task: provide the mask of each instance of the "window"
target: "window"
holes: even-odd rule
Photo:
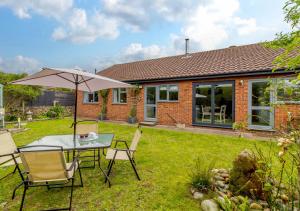
[[[178,101],[178,86],[176,85],[162,85],[160,86],[159,87],[159,100],[162,101]]]
[[[280,103],[300,103],[300,84],[298,80],[293,78],[284,78],[286,79],[281,79],[277,80],[277,102]]]
[[[113,103],[127,103],[127,93],[126,88],[117,88],[113,89]]]
[[[83,98],[84,103],[93,103],[98,102],[98,92],[84,92],[84,100]]]

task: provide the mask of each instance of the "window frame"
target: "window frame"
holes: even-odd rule
[[[99,95],[98,91],[92,92],[85,92],[84,90],[83,95],[83,103],[86,104],[98,104],[100,102],[99,99]],[[85,94],[90,95],[88,94],[93,94],[93,102],[89,102],[87,101],[86,103],[85,98]],[[98,93],[98,101],[94,101],[95,99],[95,93]]]
[[[158,85],[158,100],[156,101],[161,102],[179,102],[179,86],[178,84],[160,84],[162,85]],[[169,94],[170,92],[170,87],[172,86],[176,86],[177,88],[177,97],[178,99],[176,100],[170,100]],[[166,101],[165,99],[160,99],[160,88],[164,86],[168,87],[167,88],[167,97]]]
[[[277,82],[281,80],[293,80],[297,78],[295,77],[288,77],[284,78],[282,77],[280,78],[276,78],[275,81],[276,79],[275,90],[275,101],[274,99],[275,104],[283,105],[288,104],[300,104],[300,100],[298,101],[281,100],[278,100],[278,86]],[[300,89],[300,85],[299,83],[299,87]]]
[[[127,88],[113,88],[112,93],[112,104],[127,104]],[[125,92],[126,96],[126,102],[120,102],[121,97],[121,93],[124,94]],[[115,93],[114,95],[115,90],[119,90],[117,92],[117,102],[114,101],[115,98],[114,97]],[[121,91],[121,89],[125,89],[125,91]]]

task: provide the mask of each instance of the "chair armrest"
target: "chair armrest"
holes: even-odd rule
[[[4,154],[0,155],[0,157],[12,156],[16,153],[11,153],[7,154]]]
[[[126,141],[124,140],[115,140],[115,142],[116,142],[114,147],[117,147],[117,144],[120,142],[124,143],[127,149],[129,149],[129,147]]]
[[[79,153],[74,159],[72,162],[71,166],[66,170],[68,171],[72,171],[76,165],[76,162],[79,166]]]

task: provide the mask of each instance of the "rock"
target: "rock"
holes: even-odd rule
[[[220,191],[216,191],[216,193],[220,196],[224,198],[226,195],[226,194]]]
[[[218,195],[217,199],[219,202],[224,203],[225,203],[225,199],[223,197],[219,196]]]
[[[223,188],[225,185],[226,184],[222,181],[216,181],[215,184],[218,188],[219,187]]]
[[[218,173],[223,174],[224,173],[228,173],[228,170],[224,169],[220,169],[219,168]]]
[[[289,197],[285,194],[283,194],[279,197],[284,201],[282,202],[286,202],[285,203],[289,201]]]
[[[217,174],[219,170],[217,169],[212,169],[211,171],[213,174]]]
[[[229,174],[227,173],[223,173],[219,175],[224,178],[228,178],[229,176]]]
[[[219,181],[223,181],[226,180],[222,177],[218,175],[215,175],[214,178],[215,180]]]
[[[197,192],[197,191],[193,193],[193,198],[196,199],[203,199],[204,195],[203,193],[199,192]]]
[[[195,192],[198,190],[196,188],[192,187],[191,186],[190,190],[193,195],[194,193]]]
[[[0,204],[0,207],[4,208],[8,202],[4,202]]]
[[[225,183],[223,188],[227,190],[228,188],[229,190],[229,185],[226,184]]]
[[[201,209],[204,211],[218,211],[220,210],[218,205],[215,201],[211,199],[206,199],[208,200],[203,200],[201,204]]]
[[[233,192],[238,192],[243,195],[250,197],[254,195],[262,199],[264,198],[262,187],[263,187],[262,183],[256,172],[258,164],[255,155],[249,150],[243,150],[237,157],[234,161],[233,163],[233,167],[230,173],[230,181],[229,179],[230,190]]]
[[[237,205],[238,203],[239,205],[239,199],[236,197],[232,197],[229,199]]]
[[[259,203],[262,207],[267,208],[268,208],[269,204],[265,201],[259,201]]]
[[[264,208],[259,204],[257,203],[251,203],[250,205],[250,209],[261,210]]]

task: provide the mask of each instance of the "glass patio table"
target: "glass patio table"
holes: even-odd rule
[[[97,134],[97,136],[93,137],[92,136],[84,137],[83,138],[78,135],[76,135],[75,139],[75,143],[73,140],[73,136],[72,134],[64,135],[54,135],[46,136],[27,145],[28,147],[33,146],[35,146],[34,150],[37,151],[49,150],[49,146],[57,146],[62,147],[64,151],[68,152],[73,151],[74,154],[76,152],[74,151],[89,150],[98,150],[98,165],[100,169],[109,182],[109,187],[110,185],[110,181],[103,169],[101,168],[100,161],[100,149],[103,149],[108,148],[111,146],[114,136],[114,134],[106,133],[100,133],[102,134]],[[94,168],[95,166],[95,151],[94,153]],[[26,147],[25,149],[22,149],[22,151],[26,151]],[[69,160],[69,156],[68,156],[68,160]],[[27,149],[30,150],[30,148]]]

